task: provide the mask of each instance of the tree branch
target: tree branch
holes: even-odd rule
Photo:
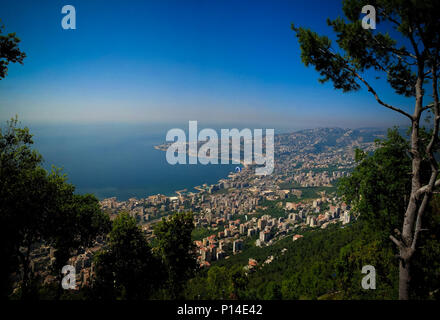
[[[416,198],[418,198],[422,195],[428,192],[432,192],[432,190],[440,186],[440,179],[436,180],[433,186],[430,186],[429,184],[422,187],[417,190],[415,194]]]
[[[416,245],[419,233],[421,230],[421,224],[422,216],[430,199],[430,193],[425,193],[421,204],[418,211],[417,216],[415,228],[414,235],[411,245],[411,247],[414,251],[416,249]]]
[[[363,77],[359,75],[356,71],[351,68],[347,68],[362,82],[363,82],[366,87],[367,87],[368,91],[372,93],[377,101],[379,103],[387,108],[400,113],[407,117],[411,120],[413,120],[413,116],[409,114],[401,109],[393,106],[386,103],[381,100],[376,92]]]
[[[378,45],[382,48],[390,51],[395,57],[409,65],[416,65],[417,63],[415,62],[411,63],[407,61],[406,60],[404,57],[408,57],[417,60],[417,56],[411,53],[406,50],[398,49],[391,47],[389,47],[385,46],[378,41],[374,36],[373,38]]]
[[[394,236],[390,235],[389,237],[393,243],[397,244],[396,245],[399,249],[403,247],[403,243],[395,238]]]
[[[429,183],[424,194],[423,200],[418,210],[414,235],[411,247],[415,249],[416,244],[419,233],[421,230],[421,220],[427,204],[430,199],[433,190],[437,183],[440,184],[439,180],[435,181],[438,175],[438,165],[437,161],[434,156],[434,145],[438,142],[438,138],[440,115],[440,111],[438,91],[438,87],[437,68],[437,64],[435,60],[432,69],[433,79],[432,83],[433,91],[433,95],[434,101],[431,105],[433,109],[435,117],[434,122],[434,128],[432,133],[430,142],[426,148],[426,152],[428,155],[431,167],[431,175]]]
[[[430,103],[432,104],[429,104],[425,106],[421,109],[422,111],[422,112],[427,110],[434,106],[434,103]]]
[[[327,49],[327,51],[320,49],[323,54],[329,54],[338,59],[344,64],[346,69],[349,71],[361,81],[367,87],[368,91],[372,93],[379,104],[383,105],[385,107],[402,114],[407,117],[412,121],[414,120],[413,116],[408,113],[397,107],[395,107],[384,102],[380,99],[377,93],[363,77],[359,75],[357,71],[350,66],[348,61],[347,61],[343,58],[335,53],[330,50],[332,49]]]

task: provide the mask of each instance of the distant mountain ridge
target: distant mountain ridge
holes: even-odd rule
[[[361,147],[367,144],[372,144],[375,140],[385,138],[386,134],[386,130],[380,129],[353,129],[331,128],[315,128],[313,129],[305,129],[290,133],[277,134],[275,138],[276,144],[288,146],[297,150],[301,149],[305,152],[319,153],[327,150],[333,148]]]

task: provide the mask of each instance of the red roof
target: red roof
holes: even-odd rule
[[[258,262],[255,260],[250,258],[248,264],[248,265],[253,266],[257,266]]]
[[[202,241],[195,241],[196,246],[201,247],[202,245]]]

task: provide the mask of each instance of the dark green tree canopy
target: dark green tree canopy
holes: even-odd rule
[[[376,142],[378,147],[372,155],[357,149],[356,156],[357,166],[349,177],[342,178],[339,184],[339,191],[346,201],[351,204],[353,212],[359,215],[359,221],[364,227],[360,239],[341,250],[341,260],[338,265],[344,290],[348,297],[362,296],[362,291],[357,284],[360,280],[358,271],[363,265],[368,264],[374,265],[382,275],[388,275],[380,281],[388,282],[395,277],[396,268],[392,266],[396,259],[392,253],[392,243],[387,239],[389,234],[395,233],[403,223],[402,211],[406,208],[409,199],[408,195],[411,188],[411,168],[410,145],[406,139],[401,136],[398,129],[389,129],[387,138]],[[424,225],[429,226],[420,236],[420,249],[416,254],[412,266],[412,274],[411,287],[413,288],[412,297],[429,299],[439,286],[439,269],[440,247],[438,239],[440,224],[440,211],[438,211],[439,197],[435,196],[431,201],[423,218]],[[429,162],[426,157],[422,164],[422,180],[426,183],[429,179]],[[421,137],[429,137],[429,131],[422,130]],[[396,297],[388,292],[388,298]],[[429,139],[422,139],[426,145]],[[396,285],[390,282],[392,288]]]
[[[308,29],[292,25],[301,46],[301,57],[306,66],[313,65],[322,77],[318,80],[322,82],[332,81],[336,89],[341,89],[345,92],[360,89],[363,84],[374,95],[378,102],[384,106],[409,116],[399,107],[394,107],[382,101],[370,83],[362,74],[365,70],[371,69],[385,73],[389,84],[397,94],[407,96],[415,96],[415,90],[418,68],[422,62],[422,68],[428,78],[432,72],[432,67],[439,62],[440,35],[438,31],[440,27],[440,5],[439,1],[393,0],[344,0],[343,5],[343,11],[347,19],[339,18],[333,20],[328,20],[328,25],[332,27],[336,35],[337,47],[334,47],[331,40]],[[376,30],[362,28],[362,7],[366,5],[373,5],[376,9],[376,17],[378,24]],[[391,25],[400,36],[399,41],[391,37],[389,31]],[[414,47],[410,49],[412,43]]]
[[[111,299],[147,299],[159,285],[161,280],[165,277],[160,259],[153,255],[152,250],[136,220],[127,213],[121,213],[113,222],[113,227],[108,236],[108,248],[101,252],[96,258],[96,270],[95,293],[98,298]]]
[[[162,259],[164,265],[168,272],[168,287],[169,293],[173,299],[180,297],[183,293],[183,288],[187,280],[193,276],[197,268],[195,252],[195,247],[192,241],[191,235],[194,228],[193,219],[193,213],[176,213],[164,219],[155,226],[154,231],[157,238],[157,252]]]
[[[388,238],[388,236],[396,228],[400,227],[403,219],[401,213],[406,208],[408,201],[408,195],[411,188],[411,160],[409,154],[409,143],[399,133],[397,128],[388,131],[388,136],[386,140],[380,140],[375,143],[379,147],[371,156],[358,149],[356,151],[356,159],[358,165],[349,177],[342,178],[339,183],[339,191],[347,203],[351,204],[353,212],[359,215],[359,219],[364,220],[374,234],[378,231],[382,232],[384,237]]]
[[[20,42],[20,40],[15,33],[10,33],[5,35],[1,34],[3,33],[4,26],[0,24],[0,80],[6,77],[9,63],[18,63],[23,64],[23,61],[26,56],[26,54],[20,50],[18,46]]]
[[[2,272],[0,278],[2,295],[7,296],[10,292],[10,275],[14,272],[23,274],[23,286],[30,280],[29,267],[31,250],[35,247],[44,243],[53,247],[55,252],[54,274],[60,277],[61,269],[78,248],[90,245],[97,236],[107,233],[110,225],[109,217],[101,211],[98,200],[92,195],[76,195],[74,186],[67,182],[67,178],[59,169],[53,168],[52,172],[47,172],[42,166],[42,156],[32,148],[32,136],[27,128],[20,128],[16,118],[7,122],[6,127],[0,127],[0,243],[1,241],[0,254],[4,262],[0,267]]]
[[[340,18],[327,22],[336,35],[336,46],[327,36],[321,36],[308,29],[292,25],[301,47],[301,58],[306,66],[312,65],[320,75],[320,82],[331,81],[336,89],[340,89],[345,92],[358,90],[363,86],[369,91],[379,104],[403,115],[411,122],[411,133],[409,154],[411,158],[411,188],[407,195],[408,203],[401,213],[403,219],[401,230],[394,235],[390,234],[389,238],[396,246],[399,251],[399,298],[406,301],[409,297],[410,267],[412,257],[416,251],[424,213],[432,197],[435,188],[440,187],[439,166],[434,149],[438,145],[440,125],[439,71],[440,63],[440,1],[433,0],[343,0],[343,9],[346,19]],[[374,87],[377,83],[373,83],[371,77],[379,75],[386,77],[388,83],[396,94],[410,98],[414,101],[414,107],[390,104],[384,101]],[[362,8],[367,5],[376,14],[377,30],[362,27]],[[433,113],[432,129],[428,138],[421,128],[420,122],[426,111]],[[425,175],[423,166],[428,162],[429,170]],[[429,96],[433,98],[427,105],[424,98]]]

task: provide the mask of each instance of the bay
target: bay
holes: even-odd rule
[[[151,195],[161,193],[169,196],[174,195],[176,191],[186,188],[191,192],[193,187],[204,183],[213,184],[233,171],[236,165],[171,165],[167,163],[164,151],[156,150],[154,146],[165,142],[166,132],[176,126],[168,125],[110,124],[99,124],[27,125],[34,136],[34,147],[43,155],[45,168],[50,170],[51,166],[61,167],[68,177],[68,181],[76,186],[76,192],[80,194],[93,193],[100,199],[114,196],[121,200],[125,200],[131,197],[141,198]]]

